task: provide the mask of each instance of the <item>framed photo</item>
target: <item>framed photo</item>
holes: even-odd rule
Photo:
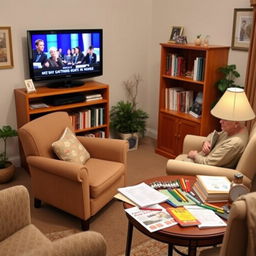
[[[180,36],[182,36],[183,31],[183,27],[179,26],[174,26],[171,28],[171,32],[169,42],[175,42],[177,37]]]
[[[11,32],[11,28],[9,27],[0,27],[0,69],[1,69],[13,68],[13,58],[12,47]]]
[[[28,79],[26,80],[25,81],[25,85],[27,93],[35,92],[36,90],[32,79]]]
[[[233,24],[232,43],[231,47],[233,50],[237,50],[248,51],[250,43],[252,31],[253,19],[253,8],[241,9],[236,8],[234,11]]]

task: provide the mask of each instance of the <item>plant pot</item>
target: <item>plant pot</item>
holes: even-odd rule
[[[120,138],[124,140],[127,140],[129,145],[129,151],[136,150],[138,146],[138,142],[139,138],[138,133],[119,133]]]
[[[0,183],[5,183],[12,179],[13,175],[14,176],[15,171],[15,167],[11,162],[7,162],[9,163],[6,163],[6,167],[5,168],[1,168],[0,171]]]

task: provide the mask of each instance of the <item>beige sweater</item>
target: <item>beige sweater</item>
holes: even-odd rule
[[[229,168],[235,168],[248,142],[249,137],[247,128],[243,128],[240,132],[234,135],[230,136],[225,132],[221,132],[219,133],[219,137],[216,143],[216,144],[209,154],[205,156],[202,154],[198,154],[195,158],[194,162],[197,163],[209,165],[218,166]]]
[[[204,155],[204,152],[199,152],[196,156],[194,160],[187,157],[187,155],[180,155],[175,159],[177,160],[193,162],[206,165],[218,166],[222,167],[231,168],[235,168],[248,142],[249,137],[247,128],[243,128],[240,132],[232,136],[228,136],[227,132],[219,132],[219,137],[214,147],[208,155]],[[206,140],[210,141],[212,133],[208,135]]]

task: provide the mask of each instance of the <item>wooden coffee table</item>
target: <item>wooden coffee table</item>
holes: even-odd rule
[[[125,255],[128,256],[130,255],[132,239],[133,231],[133,227],[134,227],[147,236],[154,239],[164,243],[168,243],[168,256],[173,256],[173,249],[182,255],[186,255],[179,252],[175,247],[175,245],[180,246],[188,247],[188,256],[196,256],[197,247],[214,246],[222,243],[223,238],[226,228],[226,227],[211,228],[201,229],[195,226],[191,227],[180,227],[179,225],[175,225],[155,232],[150,232],[145,228],[131,216],[127,212],[126,214],[128,221],[128,227],[126,247]],[[142,182],[149,184],[155,181],[165,181],[176,180],[182,177],[190,180],[191,185],[194,183],[196,178],[193,176],[163,176],[149,179]],[[134,206],[124,202],[124,208],[126,209]],[[160,204],[164,207],[171,207],[167,203]]]

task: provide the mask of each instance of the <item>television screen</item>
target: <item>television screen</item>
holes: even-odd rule
[[[57,80],[64,81],[67,85],[75,79],[89,78],[102,75],[103,71],[103,33],[102,29],[80,29],[78,30],[31,30],[27,31],[29,63],[30,76],[34,81],[51,80],[57,84]]]

